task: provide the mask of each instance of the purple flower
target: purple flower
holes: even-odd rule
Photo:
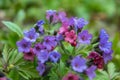
[[[22,39],[22,40],[17,42],[18,50],[20,52],[25,52],[25,53],[30,51],[31,46],[31,42],[28,41],[24,39]]]
[[[81,80],[79,76],[75,74],[71,73],[68,73],[68,74],[64,76],[62,80]]]
[[[93,77],[94,79],[96,75],[94,71],[95,71],[97,67],[93,65],[91,66],[90,67],[86,69],[86,74],[88,75],[89,79],[89,80],[93,80]]]
[[[45,50],[45,45],[44,47],[41,43],[37,43],[37,45],[36,43],[33,49],[34,54],[39,54],[41,50]]]
[[[38,32],[37,34],[34,28],[31,28],[30,31],[25,31],[24,34],[25,37],[23,38],[26,39],[28,41],[33,42],[37,41],[36,40],[39,36]]]
[[[66,16],[66,13],[62,11],[63,12],[58,12],[58,16],[60,21],[63,23],[69,20],[68,19]]]
[[[89,34],[87,30],[83,30],[82,32],[78,33],[78,42],[84,44],[90,44],[90,42],[92,38],[92,34]]]
[[[111,49],[112,45],[112,42],[111,42],[104,40],[100,40],[99,46],[100,50],[106,53],[109,53]]]
[[[40,34],[44,34],[44,30],[43,25],[45,22],[43,20],[39,20],[36,24],[38,30]]]
[[[33,61],[34,59],[34,55],[35,57],[33,50],[33,48],[30,48],[30,52],[24,53],[24,59],[26,60]]]
[[[38,61],[42,62],[40,63],[45,63],[48,59],[49,58],[49,54],[48,51],[44,50],[41,50],[39,54],[37,54]]]
[[[58,17],[56,11],[57,10],[47,10],[46,13],[46,19],[51,23],[56,23],[58,21]]]
[[[109,35],[107,33],[104,29],[101,29],[100,34],[100,41],[102,41],[106,40],[106,42],[109,38]]]
[[[55,36],[45,36],[44,39],[43,45],[45,46],[48,51],[50,51],[54,49],[56,47],[57,43]]]
[[[53,51],[49,53],[51,55],[49,57],[51,58],[49,59],[55,63],[60,59],[61,55],[60,53],[56,51]]]
[[[36,68],[40,75],[42,76],[45,71],[46,68],[45,65],[39,62],[37,68]]]
[[[79,29],[82,29],[86,24],[87,26],[88,22],[84,20],[86,19],[82,18],[78,18],[80,19],[74,18],[74,26]]]
[[[86,64],[86,60],[80,56],[76,56],[76,57],[72,59],[71,64],[73,70],[78,72],[82,72],[87,68]]]
[[[106,65],[108,61],[112,59],[112,56],[113,50],[109,50],[111,51],[108,53],[103,53],[103,58]]]

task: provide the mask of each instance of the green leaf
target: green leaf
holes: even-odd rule
[[[7,27],[12,31],[18,34],[19,37],[22,37],[23,35],[22,31],[19,26],[11,22],[7,21],[2,21],[3,24],[7,26],[5,27]]]
[[[2,53],[3,58],[5,62],[6,63],[7,63],[8,57],[7,58],[8,54],[7,50],[8,51],[7,45],[5,45]]]
[[[108,73],[110,78],[112,79],[114,76],[115,70],[116,70],[115,66],[112,62],[110,63],[109,63],[107,67],[108,69]]]

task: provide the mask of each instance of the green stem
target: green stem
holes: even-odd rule
[[[67,52],[63,44],[62,43],[61,41],[60,44],[61,48],[64,52],[65,53],[67,54]]]

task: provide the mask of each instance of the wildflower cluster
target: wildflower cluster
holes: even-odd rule
[[[56,10],[47,10],[46,13],[46,18],[48,22],[43,21],[45,20],[40,20],[36,23],[34,27],[27,31],[24,31],[24,38],[17,42],[18,50],[18,51],[23,53],[24,54],[24,58],[25,60],[34,61],[37,59],[37,63],[38,63],[36,68],[39,73],[41,76],[46,75],[46,72],[49,72],[47,68],[49,67],[51,70],[51,67],[54,67],[54,65],[50,66],[51,63],[59,64],[60,61],[64,61],[62,60],[65,54],[66,56],[67,54],[66,62],[63,63],[67,65],[65,67],[69,68],[65,76],[63,76],[62,80],[83,80],[83,77],[76,74],[78,74],[79,73],[88,76],[89,80],[93,80],[93,77],[94,79],[96,75],[95,72],[97,69],[103,69],[106,63],[107,64],[112,58],[112,54],[113,52],[111,48],[112,46],[112,42],[109,41],[109,36],[105,30],[103,29],[102,28],[100,32],[97,41],[96,40],[93,44],[93,36],[88,30],[84,30],[84,26],[88,24],[88,23],[84,18],[80,18],[74,17],[68,18],[65,12],[59,11],[61,12],[57,12]],[[86,53],[83,53],[79,52],[84,48],[90,47],[88,46],[93,46],[87,51],[83,51],[87,53],[86,57],[82,55]],[[65,43],[69,44],[73,49],[73,51],[70,50],[65,48],[66,44]],[[59,24],[59,29],[55,30],[52,33],[53,27],[57,24]],[[63,49],[62,50],[61,52],[59,48]]]

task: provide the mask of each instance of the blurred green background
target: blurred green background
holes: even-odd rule
[[[111,39],[112,42],[113,40],[113,47],[114,51],[113,58],[113,62],[114,62],[116,66],[118,71],[120,71],[120,0],[0,0],[0,53],[2,52],[3,46],[4,44],[8,44],[11,47],[16,47],[16,46],[15,42],[19,39],[17,35],[13,32],[9,31],[9,29],[4,26],[1,21],[5,20],[13,22],[20,26],[22,29],[23,30],[33,26],[36,22],[36,21],[41,19],[45,19],[45,14],[46,10],[50,9],[59,10],[65,11],[67,13],[68,17],[73,16],[82,17],[89,21],[89,25],[85,27],[90,30],[91,34],[92,33],[98,32],[101,28],[105,28],[110,35]]]

